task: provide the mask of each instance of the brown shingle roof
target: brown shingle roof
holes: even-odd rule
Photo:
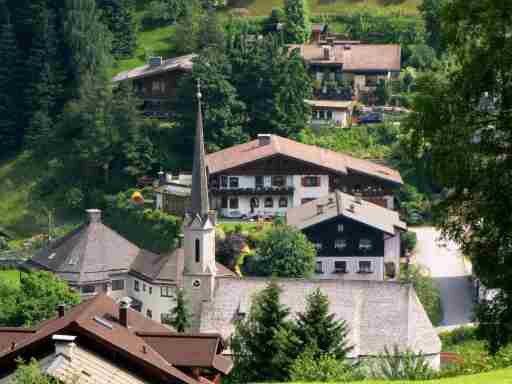
[[[315,146],[303,144],[292,140],[275,135],[271,135],[270,144],[264,145],[260,145],[257,139],[249,142],[231,147],[208,155],[207,162],[210,174],[214,174],[226,171],[251,162],[276,155],[283,155],[290,158],[310,163],[339,174],[347,174],[352,171],[365,174],[398,184],[402,184],[402,179],[399,172],[391,168],[365,160],[355,158],[345,154],[325,149]]]
[[[338,64],[343,65],[343,72],[350,72],[366,71],[373,72],[385,72],[390,71],[399,72],[401,68],[401,50],[400,45],[392,44],[357,44],[335,45],[330,48],[334,51],[331,59],[327,61],[324,57],[324,49],[322,45],[310,44],[305,44],[301,45],[290,45],[289,50],[299,49],[301,55],[306,61],[314,63]]]
[[[303,229],[315,225],[338,216],[342,216],[377,229],[391,235],[395,234],[396,230],[407,230],[406,224],[400,220],[398,212],[391,210],[342,192],[336,190],[336,192],[310,202],[300,206],[288,209],[286,215],[287,224]],[[318,213],[318,205],[322,205],[322,214]]]
[[[194,384],[198,382],[178,369],[142,337],[136,333],[155,333],[163,335],[173,335],[165,326],[146,318],[134,310],[128,310],[128,328],[121,325],[118,321],[119,307],[111,298],[103,294],[83,302],[70,310],[62,318],[55,318],[42,323],[33,330],[27,330],[24,338],[21,334],[25,331],[13,332],[12,328],[0,328],[1,347],[0,352],[0,363],[15,359],[27,348],[34,344],[50,340],[52,335],[59,333],[79,334],[77,341],[79,344],[82,337],[96,341],[98,346],[109,349],[121,354],[129,360],[150,366],[163,374],[189,384]],[[192,335],[190,345],[183,341],[180,347],[193,349],[198,346],[196,341],[197,335]],[[172,337],[169,342],[159,346],[170,354],[175,346],[171,343]],[[197,361],[181,359],[181,366],[196,366]],[[17,342],[13,350],[12,341]],[[205,351],[196,351],[201,354]],[[186,341],[186,335],[182,337]],[[199,345],[202,348],[207,346]]]

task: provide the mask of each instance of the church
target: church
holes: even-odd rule
[[[198,90],[197,99],[197,118],[192,177],[191,208],[184,218],[183,239],[179,248],[169,255],[158,255],[139,248],[102,223],[100,210],[89,210],[89,221],[68,235],[52,243],[29,262],[29,267],[52,271],[80,291],[84,299],[105,292],[115,299],[130,298],[132,306],[147,317],[164,322],[174,303],[173,296],[177,289],[184,289],[193,314],[192,331],[219,333],[228,341],[237,321],[249,313],[253,295],[267,286],[271,278],[242,278],[217,262],[215,256],[215,229],[217,220],[215,211],[211,210],[208,192],[208,173],[204,142],[201,94]],[[400,350],[409,350],[425,356],[433,368],[439,368],[441,343],[412,285],[391,281],[328,279],[276,279],[282,289],[281,302],[290,308],[291,317],[304,310],[307,295],[318,288],[329,297],[331,311],[349,324],[349,341],[354,347],[349,357],[356,359],[378,356],[387,346],[390,350],[396,344]]]

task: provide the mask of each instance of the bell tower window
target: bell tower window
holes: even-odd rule
[[[195,259],[196,263],[199,263],[200,261],[200,241],[201,240],[197,239],[195,241]]]

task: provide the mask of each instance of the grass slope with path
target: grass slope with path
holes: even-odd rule
[[[507,368],[509,369],[500,370],[476,375],[462,376],[451,378],[430,380],[426,381],[364,381],[354,382],[351,384],[384,384],[388,383],[401,384],[512,384],[512,368]],[[294,383],[297,384],[306,384],[304,383]]]

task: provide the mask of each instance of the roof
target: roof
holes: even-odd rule
[[[305,100],[305,102],[313,107],[325,108],[340,109],[350,109],[354,106],[352,101],[346,101],[326,100]]]
[[[258,139],[245,143],[233,146],[217,152],[207,155],[207,161],[209,173],[214,174],[227,171],[242,165],[276,155],[282,155],[294,159],[306,162],[323,168],[335,173],[342,174],[347,174],[350,172],[355,172],[365,174],[397,184],[402,184],[402,179],[398,171],[388,167],[369,161],[355,158],[346,154],[325,149],[315,146],[304,144],[282,137],[275,135],[270,135],[270,143],[266,145],[261,145]]]
[[[13,333],[12,329],[0,328],[0,363],[13,360],[33,344],[49,341],[54,334],[66,334],[77,335],[77,344],[85,339],[89,341],[87,345],[91,346],[91,340],[95,340],[95,346],[114,351],[134,364],[149,365],[166,376],[176,378],[185,383],[195,384],[197,382],[174,366],[163,353],[180,353],[172,350],[177,347],[173,342],[175,335],[165,326],[146,318],[134,310],[128,309],[128,327],[121,325],[118,320],[119,312],[119,306],[105,294],[101,294],[76,306],[67,312],[63,317],[51,319],[41,324],[35,329],[27,331],[26,336],[20,338],[19,333]],[[182,335],[180,348],[205,348],[207,352],[203,351],[195,351],[203,356],[208,353],[216,355],[218,350],[212,351],[207,342],[197,343],[197,335],[192,335],[190,345],[186,341],[190,336]],[[154,348],[140,334],[159,334],[167,341],[160,344],[159,348]],[[197,361],[193,359],[189,360],[185,356],[180,362],[181,366],[197,367]],[[202,367],[214,367],[211,363]],[[210,357],[212,363],[215,357]],[[15,344],[13,349],[12,344],[14,340]]]
[[[331,59],[327,60],[324,57],[324,45],[310,44],[296,45],[289,45],[289,50],[299,49],[301,55],[306,61],[317,64],[336,64],[343,65],[343,72],[350,72],[366,71],[375,72],[399,72],[401,68],[401,50],[400,45],[394,44],[348,44],[329,46],[334,51]]]
[[[159,255],[148,253],[143,257],[137,258],[132,267],[132,271],[140,274],[155,281],[172,283],[181,286],[184,264],[184,248],[178,248],[172,253],[164,255]],[[219,263],[217,263],[217,276],[222,277],[238,277],[235,273]]]
[[[319,279],[315,280],[295,279],[279,279],[278,283],[282,289],[281,303],[289,307],[292,315],[305,310],[307,295],[318,288],[329,297],[330,310],[337,318],[347,321],[350,331],[348,337],[354,348],[351,353],[352,357],[363,356],[374,356],[384,352],[384,347],[392,348],[396,343],[401,350],[408,348],[417,353],[430,354],[438,354],[441,349],[441,342],[417,297],[412,285],[390,282],[368,281],[350,281],[339,279]],[[203,310],[200,321],[200,332],[219,332],[225,340],[233,333],[236,321],[249,311],[252,297],[269,284],[271,278],[247,278],[243,279],[218,279],[214,299],[211,303],[203,303]]]
[[[227,374],[231,371],[233,364],[231,360],[220,355],[223,349],[222,339],[220,334],[216,333],[212,334],[200,333],[196,334],[166,333],[146,333],[140,332],[137,334],[141,337],[169,362],[176,366],[213,367],[222,373]]]
[[[127,272],[138,257],[146,258],[150,251],[144,251],[98,220],[92,220],[89,217],[89,221],[67,235],[50,244],[35,255],[30,262],[31,265],[39,266],[57,273],[60,277],[75,285],[106,281],[109,279],[109,274],[114,272],[118,273]]]
[[[178,71],[191,71],[193,64],[192,60],[198,55],[194,54],[190,54],[184,56],[163,60],[162,64],[157,66],[150,66],[149,64],[129,70],[121,72],[113,78],[112,82],[119,82],[127,80],[132,80],[151,76],[167,72]]]
[[[342,192],[337,191],[326,196],[296,207],[288,209],[286,215],[287,223],[300,229],[304,229],[309,227],[339,216],[343,216],[347,218],[369,226],[391,235],[395,234],[397,230],[407,230],[407,224],[401,221],[398,212],[382,207],[378,205]],[[318,212],[318,205],[323,207],[321,215]]]

